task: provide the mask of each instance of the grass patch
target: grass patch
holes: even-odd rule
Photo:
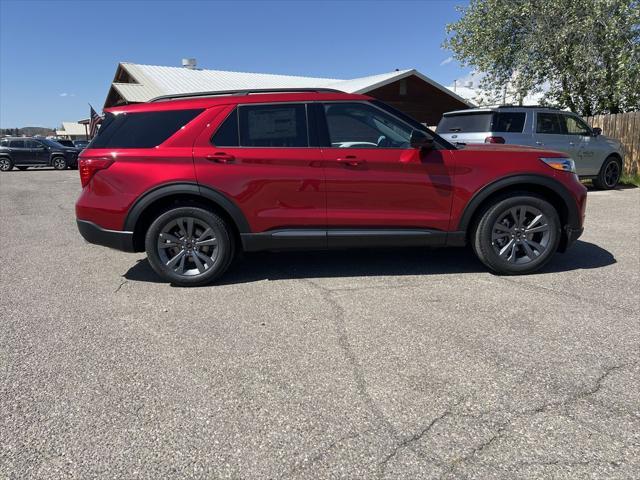
[[[620,180],[620,184],[627,185],[633,185],[637,187],[640,187],[640,173],[633,175],[622,175],[621,179]]]

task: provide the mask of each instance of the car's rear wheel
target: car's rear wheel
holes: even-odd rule
[[[145,249],[152,268],[164,279],[181,286],[195,286],[210,283],[225,272],[234,257],[234,246],[232,234],[224,220],[210,211],[197,207],[175,207],[161,215],[150,225],[145,238]]]
[[[615,188],[618,185],[622,172],[620,160],[615,156],[612,155],[607,158],[603,164],[597,177],[593,181],[594,185],[598,188],[607,190]]]
[[[530,273],[544,266],[551,258],[558,248],[561,234],[561,225],[557,211],[548,201],[536,196],[521,194],[499,200],[488,208],[482,215],[475,230],[472,245],[479,259],[488,267],[496,273],[509,275]]]
[[[54,169],[59,170],[63,170],[67,168],[67,162],[65,158],[63,157],[58,156],[53,159],[53,165]]]
[[[1,157],[3,158],[0,158],[0,171],[10,171],[13,167],[13,163],[10,158],[5,157]]]

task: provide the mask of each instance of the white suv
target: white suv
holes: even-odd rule
[[[575,161],[577,173],[581,178],[591,178],[597,187],[610,190],[617,185],[622,171],[623,156],[620,142],[603,136],[599,128],[590,128],[578,115],[548,107],[528,107],[502,106],[504,107],[470,109],[445,113],[438,126],[436,132],[451,143],[504,143],[538,147],[565,152]]]

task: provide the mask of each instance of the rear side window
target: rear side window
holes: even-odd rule
[[[238,108],[239,121],[240,145],[244,147],[308,147],[308,132],[306,116],[306,106],[302,104],[278,104],[274,105],[258,105],[242,106]]]
[[[493,132],[522,133],[524,126],[526,113],[522,112],[500,112],[493,115],[493,122],[490,131]]]
[[[564,134],[561,124],[559,115],[555,113],[547,113],[541,112],[536,114],[536,132],[542,134]]]
[[[239,146],[238,118],[237,109],[234,109],[228,116],[212,137],[212,143],[216,146],[220,146],[235,147]]]
[[[475,113],[448,115],[443,116],[435,132],[442,134],[464,132],[470,133],[475,132],[489,132],[491,127],[492,113],[490,112],[484,112],[480,113]]]
[[[23,140],[12,140],[10,143],[10,147],[13,148],[25,148],[25,141]]]
[[[117,115],[107,113],[97,135],[89,144],[88,148],[151,148],[161,144],[181,128],[201,113],[204,109],[192,109],[188,110],[178,110],[134,113],[122,113]]]

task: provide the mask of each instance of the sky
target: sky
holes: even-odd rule
[[[441,84],[448,85],[468,74],[441,46],[446,34],[445,26],[460,17],[455,8],[466,1],[425,0],[405,1],[238,1],[234,2],[153,0],[139,1],[114,0],[108,1],[0,0],[0,128],[32,126],[57,127],[64,121],[74,121],[88,117],[89,102],[100,112],[118,63],[122,61],[178,67],[183,57],[195,57],[199,68],[323,77],[352,78],[414,67]]]

